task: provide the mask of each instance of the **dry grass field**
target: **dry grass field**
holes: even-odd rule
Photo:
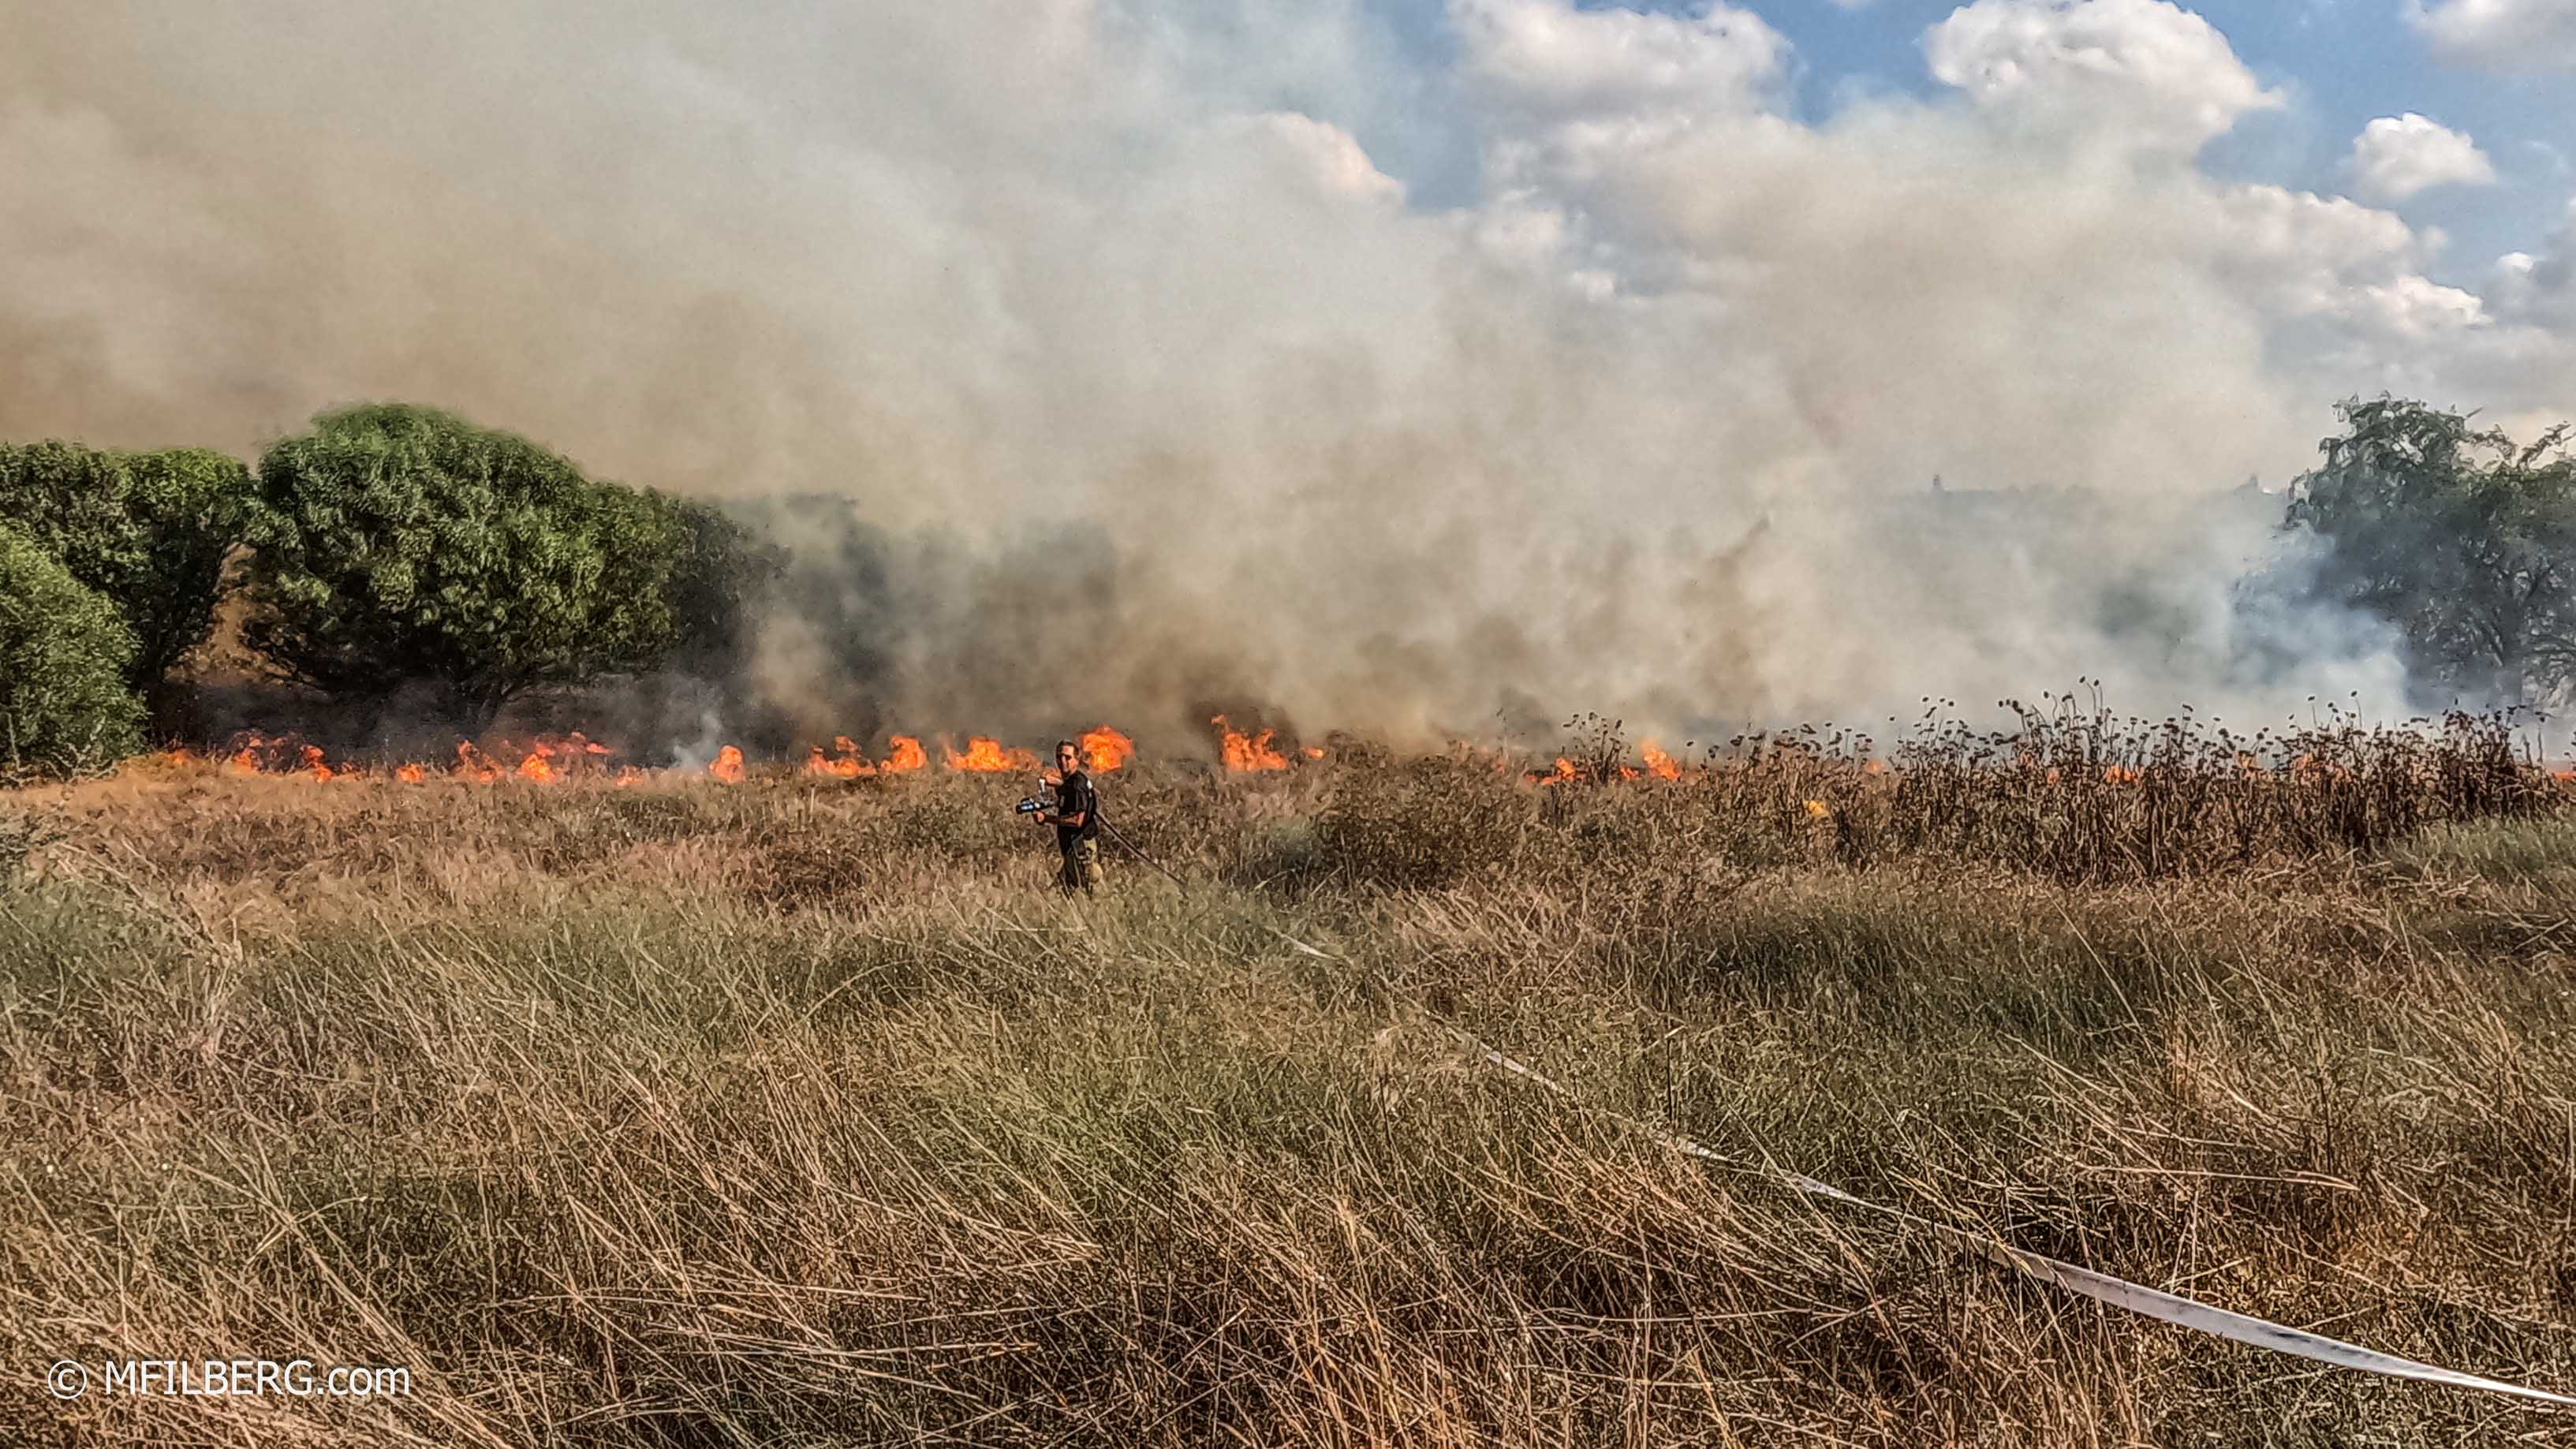
[[[1741,746],[1726,767],[1620,780],[1614,736],[1556,785],[1472,756],[1403,760],[1345,744],[1323,763],[1241,777],[1141,762],[1104,783],[1108,814],[1187,888],[1111,848],[1109,890],[1072,903],[1047,890],[1053,851],[1007,808],[1026,780],[956,774],[534,784],[256,777],[167,762],[0,802],[0,1439],[13,1443],[296,1445],[1678,1445],[2576,1444],[2576,1413],[2332,1370],[2116,1313],[1917,1234],[1722,1173],[1473,1061],[1435,1022],[1455,1020],[1609,1108],[2016,1245],[2389,1351],[2569,1392],[2576,1380],[2576,823],[2499,732],[2462,720],[2440,731],[2225,742],[2198,728],[2040,726],[2008,740],[1926,736],[1873,765],[1851,740]],[[37,1377],[56,1358],[248,1356],[411,1367],[407,1398],[51,1398]]]

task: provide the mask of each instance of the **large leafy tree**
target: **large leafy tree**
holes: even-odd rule
[[[526,439],[424,407],[386,404],[324,414],[309,431],[276,444],[260,461],[258,491],[262,506],[249,575],[246,638],[286,679],[360,700],[381,700],[410,680],[438,685],[456,722],[471,732],[483,730],[509,701],[532,687],[654,669],[725,610],[731,596],[701,575],[726,566],[727,535],[703,525],[701,506],[588,478],[568,460]]]
[[[111,762],[140,748],[141,704],[123,678],[135,648],[132,634],[116,608],[97,592],[81,585],[53,555],[20,528],[0,522],[0,781],[64,775]]]
[[[119,453],[60,442],[0,446],[0,522],[12,523],[59,561],[80,584],[104,596],[122,615],[134,641],[124,674],[128,684],[149,694],[165,690],[171,671],[210,631],[228,557],[242,540],[250,486],[246,466],[232,457],[198,448]]]
[[[2517,444],[2500,429],[2477,427],[2471,415],[2387,397],[2338,405],[2345,430],[2322,442],[2323,465],[2301,478],[2288,523],[2313,529],[2333,544],[2318,580],[2336,595],[2386,618],[2402,631],[2420,672],[2454,689],[2516,701],[2563,698],[2576,686],[2576,462],[2566,450],[2567,427],[2552,428],[2530,444]]]
[[[754,617],[784,576],[785,551],[759,538],[744,522],[705,503],[648,492],[647,497],[669,512],[681,547],[669,594],[674,617],[674,649],[665,664],[674,670],[708,678],[723,678],[736,672],[748,661]]]

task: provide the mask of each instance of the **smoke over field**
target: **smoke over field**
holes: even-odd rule
[[[2525,410],[2564,393],[2565,355],[2531,333],[2506,368],[2445,317],[2480,299],[2425,280],[2433,243],[2391,212],[2204,172],[2203,145],[2284,103],[2204,21],[2150,0],[2068,7],[1981,0],[1923,34],[1927,89],[1799,101],[1796,51],[1750,10],[1652,15],[1531,0],[1343,4],[741,5],[84,4],[17,18],[0,65],[0,222],[0,435],[256,448],[331,403],[419,397],[546,440],[603,475],[796,513],[793,597],[718,708],[816,731],[927,717],[1001,729],[1071,714],[1179,724],[1213,702],[1403,737],[1605,709],[1674,734],[1800,714],[1875,717],[1933,693],[1977,703],[2097,676],[2140,708],[2273,709],[2318,692],[2403,703],[2384,642],[2337,610],[2246,602],[2279,510],[2221,490],[2306,465],[2335,396],[2433,380]],[[2039,500],[1929,499],[1935,471],[1963,490],[2080,489]]]
[[[2229,31],[2169,0],[81,0],[0,10],[0,1351],[0,1444],[1362,1446],[2576,1444],[2576,1275],[2576,769],[2535,756],[2520,703],[2576,699],[2575,358],[2576,110],[2531,77],[2576,73],[2559,0],[2199,0]],[[135,1393],[134,1367],[217,1368],[251,1360],[401,1371],[402,1394]],[[2329,1368],[2310,1332],[2412,1362]],[[1068,738],[1091,781],[1044,780]]]
[[[1232,585],[1195,587],[1149,535],[1088,521],[1033,525],[987,541],[956,533],[895,534],[852,521],[845,500],[813,499],[743,509],[793,548],[758,654],[717,692],[738,728],[769,728],[781,745],[849,731],[969,726],[1027,735],[1097,712],[1165,735],[1203,737],[1211,710],[1247,713],[1311,733],[1350,726],[1411,743],[1448,738],[1553,739],[1571,712],[1605,707],[1670,743],[1799,719],[1912,720],[1934,689],[1971,710],[2112,667],[2115,700],[2196,703],[2203,711],[2355,691],[2384,707],[2403,701],[2403,676],[2375,622],[2300,598],[2301,545],[2277,537],[2279,500],[2258,494],[2141,503],[2113,521],[2100,495],[1953,495],[1773,509],[1728,540],[1689,530],[1658,539],[1616,532],[1484,539],[1464,530],[1429,557],[1373,559],[1345,550],[1325,578],[1301,579],[1286,559],[1249,559]]]

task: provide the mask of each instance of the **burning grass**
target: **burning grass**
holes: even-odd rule
[[[0,798],[0,1130],[13,1145],[0,1220],[7,1358],[264,1355],[413,1366],[413,1398],[360,1405],[238,1399],[55,1402],[27,1384],[0,1396],[10,1442],[1707,1444],[2576,1443],[2568,1417],[2324,1370],[2111,1314],[1950,1251],[1723,1176],[1469,1064],[1406,1004],[1428,1002],[1610,1105],[2009,1241],[2395,1351],[2562,1388],[2576,1382],[2575,824],[2492,723],[2262,740],[2221,758],[2148,727],[2059,712],[2015,738],[1921,732],[1919,754],[1818,731],[1671,756],[1570,749],[1571,784],[1543,760],[1395,759],[1355,744],[1318,763],[1230,776],[1132,754],[1103,794],[1108,815],[1192,883],[1189,893],[1119,856],[1105,897],[1069,906],[1044,891],[1053,852],[1006,808],[1025,779],[938,769],[859,775],[753,762],[739,788],[704,777],[329,782],[197,765]],[[1330,944],[1357,967],[1297,956],[1269,928]]]

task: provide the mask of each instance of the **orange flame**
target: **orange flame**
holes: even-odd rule
[[[742,783],[745,777],[745,767],[743,753],[735,746],[725,745],[720,750],[716,758],[708,767],[708,773],[718,781],[730,785]]]
[[[1079,744],[1088,769],[1094,773],[1109,773],[1123,768],[1136,749],[1131,738],[1105,724],[1080,735]]]
[[[1314,760],[1323,760],[1326,755],[1325,748],[1309,746],[1304,748],[1303,752],[1307,758]]]
[[[926,752],[918,739],[914,737],[896,735],[891,737],[892,753],[880,768],[887,773],[902,773],[923,769],[927,762]]]
[[[254,732],[245,732],[235,738],[236,750],[226,758],[226,767],[230,773],[245,775],[272,773],[283,775],[302,775],[325,782],[343,775],[361,773],[354,767],[345,765],[336,771],[326,763],[324,751],[319,747],[301,743],[294,735],[271,737]]]
[[[1248,736],[1230,726],[1225,716],[1217,715],[1211,721],[1222,734],[1221,748],[1225,767],[1232,772],[1280,771],[1289,768],[1289,761],[1271,743],[1276,733],[1275,729],[1264,727],[1257,736]]]
[[[819,746],[811,749],[805,770],[812,774],[849,778],[874,775],[878,771],[860,752],[855,742],[846,736],[836,736],[834,743],[836,756],[827,756]]]
[[[945,765],[949,770],[987,773],[1037,771],[1039,762],[1033,753],[1022,749],[1006,749],[989,737],[973,736],[966,754],[958,754],[943,738],[942,747]]]
[[[294,735],[270,736],[246,731],[234,738],[232,752],[215,757],[228,772],[241,775],[268,775],[347,783],[379,779],[411,784],[424,781],[432,767],[417,761],[386,765],[381,772],[359,761],[331,761],[323,747],[304,743]],[[514,768],[497,762],[470,740],[458,740],[452,774],[454,778],[485,784],[513,778],[540,784],[603,777],[606,767],[603,759],[617,752],[575,731],[567,735],[540,737],[523,751],[509,749],[520,758]],[[177,764],[198,758],[183,749],[158,756]]]
[[[1578,779],[1578,769],[1570,759],[1560,756],[1555,761],[1552,773],[1533,774],[1532,778],[1541,785],[1554,785],[1572,782]]]
[[[1648,772],[1658,779],[1673,780],[1680,777],[1680,767],[1674,759],[1650,740],[1640,743],[1640,753]]]

